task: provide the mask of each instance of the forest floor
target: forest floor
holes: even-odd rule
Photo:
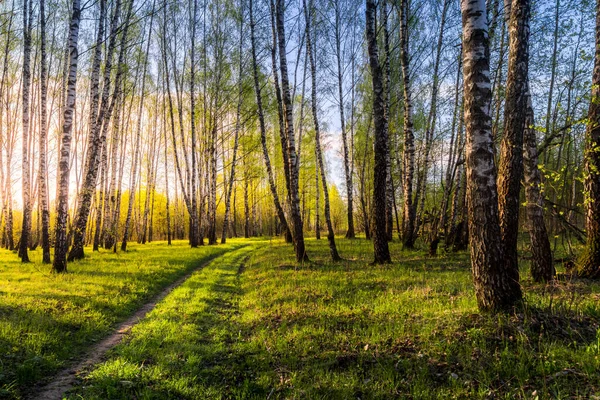
[[[212,257],[216,257],[167,295],[101,362],[78,375],[77,385],[65,394],[70,399],[112,399],[329,398],[333,399],[444,398],[600,398],[600,284],[587,281],[560,281],[550,285],[535,285],[528,279],[526,261],[522,270],[526,302],[523,309],[509,315],[491,316],[478,314],[473,291],[467,253],[452,253],[429,259],[424,250],[402,251],[398,242],[391,245],[393,265],[371,266],[372,245],[369,241],[337,239],[343,262],[330,263],[326,239],[306,242],[311,262],[300,265],[294,262],[291,247],[279,241],[233,241],[225,246],[188,249],[184,241],[169,248],[162,243],[135,247],[128,254],[92,254],[82,262],[70,264],[71,272],[64,276],[48,275],[39,264],[21,265],[13,253],[2,254],[0,272],[0,398],[27,395],[27,387],[44,380],[70,363],[168,285]]]
[[[164,243],[155,243],[143,245],[132,244],[128,252],[115,254],[109,251],[93,252],[86,247],[87,255],[83,261],[69,263],[67,274],[50,274],[50,266],[41,264],[41,249],[29,253],[33,263],[22,264],[15,253],[0,249],[0,399],[26,397],[54,376],[60,370],[73,367],[88,358],[90,350],[117,328],[119,324],[133,316],[170,285],[213,258],[247,244],[237,240],[224,246],[190,249],[186,241],[176,242],[171,248]]]

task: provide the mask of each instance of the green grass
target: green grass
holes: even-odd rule
[[[0,249],[0,398],[21,398],[32,384],[42,382],[58,370],[77,358],[88,347],[112,331],[117,323],[125,319],[169,284],[210,258],[244,245],[238,240],[224,246],[190,249],[187,242],[181,241],[168,248],[165,243],[155,243],[143,245],[131,244],[129,252],[116,254],[107,251],[92,253],[91,249],[87,249],[87,257],[81,261],[68,264],[69,274],[51,274],[49,266],[41,264],[41,250],[31,252],[33,263],[20,264],[16,253]]]
[[[470,276],[468,254],[460,253],[434,259],[424,257],[424,251],[403,252],[396,243],[392,244],[393,264],[381,267],[370,265],[373,244],[364,240],[337,240],[344,262],[329,263],[326,240],[307,242],[311,263],[296,265],[290,247],[276,240],[252,251],[258,245],[231,252],[199,272],[165,299],[150,316],[134,328],[129,338],[111,352],[109,359],[85,376],[81,384],[70,393],[70,399],[170,399],[290,398],[294,399],[485,398],[590,398],[600,395],[600,336],[597,330],[600,316],[600,285],[589,282],[560,282],[550,286],[535,285],[526,278],[526,264],[523,271],[526,306],[516,314],[495,316],[480,315],[477,310]]]

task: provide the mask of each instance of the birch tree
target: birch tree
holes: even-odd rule
[[[353,202],[353,178],[350,165],[352,157],[349,151],[349,142],[346,124],[345,111],[344,87],[343,83],[344,79],[344,71],[342,65],[343,52],[342,51],[342,33],[343,29],[342,22],[342,13],[340,0],[334,0],[334,32],[336,71],[338,93],[338,105],[340,117],[340,126],[342,138],[342,146],[344,162],[344,174],[346,187],[347,205],[347,231],[345,237],[351,239],[355,238],[354,218],[353,213],[354,209]]]
[[[373,208],[373,224],[374,262],[378,264],[390,263],[391,259],[388,246],[386,224],[386,188],[387,170],[388,136],[386,119],[382,69],[379,60],[375,21],[376,7],[374,0],[366,0],[366,33],[373,90],[373,116],[375,129],[374,146],[374,154],[375,158],[374,169]]]
[[[290,211],[293,229],[292,230],[297,262],[308,261],[308,257],[305,250],[303,226],[300,210],[300,202],[298,186],[299,166],[297,162],[297,156],[295,144],[293,117],[293,112],[289,86],[286,47],[286,42],[284,18],[284,0],[276,0],[276,13],[279,57],[281,76],[281,81],[282,99],[285,118],[285,122],[287,141],[288,168],[290,172],[290,187],[289,191]]]
[[[39,170],[38,175],[39,183],[38,194],[42,218],[42,262],[48,265],[51,261],[50,254],[50,242],[49,231],[50,227],[49,198],[47,183],[47,128],[48,124],[47,109],[47,81],[48,77],[47,66],[46,35],[46,21],[45,0],[40,0],[39,16],[40,22],[40,51],[41,55],[40,64],[40,98],[41,106],[39,142]]]
[[[249,0],[249,10],[251,41],[252,64],[254,87],[256,98],[257,111],[259,123],[261,146],[267,174],[270,190],[278,217],[284,232],[289,232],[290,230],[283,208],[280,201],[273,174],[266,138],[266,127],[262,102],[262,94],[258,70],[256,45],[255,30],[255,23],[253,11],[253,0]],[[249,237],[249,229],[248,194],[248,179],[244,178],[244,194],[245,222],[244,227],[245,237]]]
[[[22,79],[22,181],[23,203],[23,218],[21,236],[19,243],[19,256],[23,262],[29,262],[28,247],[30,238],[31,220],[31,192],[30,173],[29,150],[30,116],[30,98],[31,68],[30,64],[31,56],[31,26],[33,19],[33,12],[31,4],[29,0],[24,0],[23,5],[23,56]]]
[[[59,179],[57,197],[55,246],[53,266],[53,271],[59,273],[67,272],[67,262],[66,258],[68,249],[67,230],[70,164],[73,117],[75,108],[77,77],[78,57],[78,42],[80,19],[81,19],[80,0],[73,0],[72,7],[72,13],[69,31],[68,44],[69,53],[68,64],[68,74],[66,90],[67,94],[63,114],[63,120],[59,164]]]
[[[229,226],[229,221],[231,210],[231,197],[234,186],[235,174],[237,159],[237,154],[239,143],[240,130],[242,129],[241,124],[241,117],[243,98],[243,72],[244,60],[243,56],[244,46],[244,35],[243,31],[244,25],[244,0],[240,0],[240,14],[239,37],[239,52],[237,86],[238,84],[238,98],[235,117],[234,138],[233,154],[231,164],[228,185],[225,192],[226,199],[225,202],[225,211],[221,241],[222,245],[226,243],[226,237]]]
[[[91,101],[89,115],[89,125],[90,133],[88,141],[88,147],[85,176],[82,188],[80,189],[78,201],[78,210],[73,232],[74,244],[68,256],[68,261],[84,258],[84,251],[85,231],[89,214],[93,194],[95,193],[97,164],[96,158],[98,157],[100,142],[99,138],[100,134],[99,125],[103,122],[97,120],[98,110],[100,103],[100,89],[99,91],[102,44],[104,40],[105,17],[107,5],[106,0],[99,0],[100,11],[96,41],[94,48],[91,77],[90,94]]]
[[[149,52],[154,18],[155,2],[154,0],[153,2],[148,31],[148,36],[145,44],[146,46],[142,69],[141,93],[137,119],[133,161],[130,179],[130,184],[128,204],[126,219],[121,247],[121,251],[126,251],[130,233],[131,217],[136,186],[137,181],[138,163],[140,156],[139,147],[140,149],[141,133],[141,122],[143,118],[144,110],[144,101],[147,77],[147,73],[149,60]]]
[[[413,109],[411,94],[408,46],[408,12],[409,14],[408,0],[400,0],[399,16],[400,22],[400,59],[402,72],[404,103],[404,127],[403,184],[404,199],[403,208],[403,243],[406,248],[410,248],[414,247],[415,239],[415,224],[416,214],[415,205],[413,202],[413,183],[415,164],[415,151],[413,125],[412,115]]]
[[[505,247],[505,267],[517,286],[519,281],[518,259],[517,252],[519,209],[519,198],[523,168],[523,134],[525,127],[527,105],[526,100],[526,91],[528,76],[528,57],[529,23],[530,7],[529,0],[514,0],[510,8],[504,7],[510,11],[509,30],[509,57],[503,138],[501,147],[498,186],[499,198],[499,210],[502,239]]]
[[[312,46],[311,29],[311,17],[305,0],[303,0],[303,5],[306,24],[306,52],[310,61],[311,77],[311,102],[315,134],[315,145],[318,168],[320,175],[322,184],[324,200],[324,210],[326,223],[328,231],[327,236],[330,250],[330,254],[333,261],[337,261],[341,260],[335,242],[335,235],[331,221],[330,202],[325,169],[321,147],[320,128],[318,116],[317,95],[317,84],[316,63],[314,57]]]
[[[586,247],[582,256],[578,273],[581,277],[600,278],[600,150],[600,43],[600,1],[596,1],[596,24],[594,70],[593,68],[591,100],[588,113],[588,123],[586,132],[585,153],[585,201],[587,240]]]
[[[191,150],[191,171],[188,171],[190,182],[190,186],[191,208],[189,209],[190,215],[190,245],[193,249],[199,245],[199,229],[200,229],[198,217],[197,187],[196,183],[197,173],[197,156],[196,113],[195,95],[196,67],[195,47],[196,43],[197,11],[198,7],[197,0],[193,0],[193,4],[190,4],[191,18],[190,17],[191,29],[190,62],[190,104]],[[148,38],[150,42],[151,31]]]
[[[463,47],[464,113],[466,132],[467,201],[469,218],[469,239],[471,246],[471,264],[477,302],[481,311],[495,311],[510,308],[521,299],[520,287],[509,272],[504,268],[504,248],[501,240],[498,210],[498,197],[496,183],[496,172],[491,125],[490,103],[492,96],[489,70],[488,47],[488,30],[485,0],[461,0]]]

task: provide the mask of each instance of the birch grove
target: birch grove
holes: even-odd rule
[[[224,243],[239,236],[280,239],[299,263],[312,263],[311,250],[325,236],[333,262],[346,262],[343,250],[355,240],[371,240],[376,265],[395,261],[388,242],[399,241],[404,251],[426,252],[429,257],[442,257],[451,252],[469,251],[477,302],[481,309],[495,311],[521,305],[523,279],[549,283],[561,272],[597,279],[600,269],[600,219],[597,174],[599,42],[598,4],[581,0],[546,2],[523,0],[454,2],[447,0],[421,2],[354,0],[96,0],[92,1],[16,0],[0,3],[0,244],[25,262],[41,260],[59,273],[91,252],[125,252],[129,243],[184,240],[193,248]]]

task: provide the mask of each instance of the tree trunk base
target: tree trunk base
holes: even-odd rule
[[[440,240],[439,237],[436,237],[430,242],[429,247],[429,256],[433,257],[437,257],[437,251]]]
[[[83,247],[77,246],[76,248],[74,245],[68,254],[67,261],[71,262],[75,260],[80,260],[84,258],[84,251]]]

